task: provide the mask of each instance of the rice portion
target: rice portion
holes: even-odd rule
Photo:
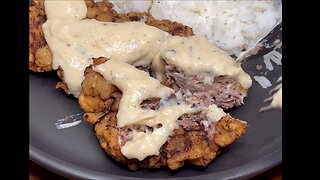
[[[229,53],[238,56],[242,50],[251,48],[273,28],[282,18],[282,0],[265,0],[261,1],[253,0],[241,0],[229,1],[224,0],[208,1],[174,1],[134,0],[129,1],[111,0],[111,1],[115,6],[114,8],[120,13],[127,13],[131,11],[135,11],[140,12],[147,11],[157,19],[167,19],[181,23],[186,25],[192,27],[195,34],[207,37],[209,41]]]

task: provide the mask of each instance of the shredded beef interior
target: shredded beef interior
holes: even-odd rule
[[[166,65],[166,78],[163,84],[174,89],[176,91],[180,91],[185,100],[191,104],[198,105],[196,104],[202,103],[206,107],[212,104],[216,104],[217,106],[227,110],[240,105],[243,104],[243,99],[245,96],[245,92],[242,88],[239,82],[233,78],[226,76],[218,76],[210,79],[210,75],[188,75],[179,70],[175,67],[171,65]]]

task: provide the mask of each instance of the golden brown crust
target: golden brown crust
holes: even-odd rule
[[[106,114],[103,112],[99,112],[101,113],[85,113],[84,115],[84,119],[85,117],[86,121],[92,124],[94,124],[101,118]]]
[[[132,170],[135,170],[139,168],[157,168],[167,166],[171,169],[175,170],[181,167],[186,163],[190,163],[195,165],[204,166],[208,165],[216,156],[218,154],[219,148],[224,147],[232,143],[237,139],[244,134],[247,126],[246,124],[228,115],[224,116],[219,122],[214,125],[214,133],[208,133],[200,129],[198,130],[186,130],[181,127],[179,129],[175,129],[169,140],[161,147],[159,156],[151,156],[146,158],[142,161],[138,161],[137,159],[128,159],[123,156],[121,152],[121,147],[125,142],[123,134],[124,134],[127,128],[117,128],[116,112],[110,112],[95,124],[95,130],[101,146],[105,150],[107,154],[111,156],[119,162],[127,164],[128,168]],[[220,138],[222,137],[230,137],[228,138]]]
[[[168,20],[156,20],[150,15],[149,15],[146,21],[146,24],[156,27],[160,29],[169,33],[174,36],[179,36],[186,37],[194,35],[192,28],[188,27],[176,22],[172,22]]]
[[[44,8],[44,1],[42,0],[33,0],[29,8],[29,69],[36,72],[40,72],[51,71],[52,69],[51,63],[52,61],[52,57],[51,52],[48,47],[46,43],[42,29],[42,25],[46,20],[46,18]]]
[[[224,147],[232,143],[233,142],[243,134],[243,126],[244,122],[238,121],[234,121],[229,115],[229,118],[224,118],[224,120],[219,122],[217,125],[214,140],[219,146]]]
[[[104,57],[99,57],[101,58],[93,58],[93,66],[96,66],[103,63],[107,61],[108,59]]]
[[[78,100],[79,102],[80,107],[87,113],[96,113],[105,112],[109,111],[109,110],[113,104],[115,99],[116,98],[112,96],[115,92],[119,92],[118,88],[107,82],[101,74],[93,71],[90,67],[85,70],[85,78],[81,85],[82,89],[82,93],[80,95]]]

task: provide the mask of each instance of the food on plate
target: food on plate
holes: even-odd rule
[[[184,165],[184,163],[191,163],[197,165],[205,166],[215,158],[220,148],[229,145],[244,134],[247,126],[245,122],[233,118],[212,103],[211,105],[202,103],[195,105],[188,102],[181,96],[179,91],[175,92],[165,86],[158,83],[145,72],[124,63],[110,60],[101,64],[97,63],[91,68],[86,69],[86,77],[82,84],[83,93],[79,98],[79,102],[85,112],[84,118],[89,122],[95,125],[95,130],[101,146],[110,155],[118,161],[127,164],[130,169],[134,170],[138,168],[155,168],[166,166],[174,170]],[[147,94],[168,92],[169,98],[153,97],[130,104],[135,96],[130,96],[131,93],[138,92],[144,85],[148,86],[148,90],[142,90]],[[112,87],[108,82],[115,84],[119,87],[126,97],[123,97],[122,93]],[[109,81],[105,81],[103,76],[107,76],[112,71],[113,76],[107,77]]]
[[[186,122],[192,122],[192,125],[179,125],[179,127],[174,130],[167,142],[163,145],[159,151],[159,155],[150,156],[141,161],[134,159],[127,159],[121,152],[121,148],[128,140],[128,134],[134,130],[142,131],[147,127],[118,128],[117,123],[116,112],[112,112],[99,120],[95,125],[95,130],[101,146],[108,154],[118,161],[127,165],[129,169],[134,170],[138,168],[157,168],[167,166],[171,169],[175,170],[184,165],[184,163],[190,163],[195,165],[204,166],[208,165],[219,153],[219,149],[232,143],[245,133],[246,124],[227,115],[210,127],[204,126],[207,122],[204,117],[198,114],[187,115],[183,117]],[[214,133],[209,134],[205,128],[213,130],[214,128]],[[196,121],[190,121],[190,119],[196,119]],[[182,117],[179,121],[183,121]]]
[[[100,21],[109,22],[116,22],[118,23],[130,21],[145,21],[146,24],[156,27],[173,35],[182,36],[189,36],[193,35],[192,29],[179,23],[166,20],[155,20],[150,14],[146,13],[142,13],[132,12],[125,14],[119,14],[113,9],[113,5],[109,2],[105,0],[100,2],[95,3],[93,0],[85,0],[86,4],[88,8],[86,17],[92,19],[96,19]],[[44,4],[44,0],[32,0],[29,9],[29,69],[35,72],[44,72],[52,70],[52,54],[45,40],[42,28],[43,23],[47,20],[45,12]]]
[[[139,12],[147,12],[157,19],[166,19],[179,22],[192,28],[195,34],[207,37],[210,42],[232,55],[239,56],[243,50],[244,51],[254,48],[258,41],[260,40],[270,32],[276,24],[280,22],[282,17],[282,0],[264,0],[260,1],[256,0],[237,0],[209,1],[205,0],[189,1],[172,0],[168,1],[146,0],[133,1],[119,0],[110,0],[114,5],[114,9],[120,13],[127,13],[132,11]]]
[[[30,19],[31,37],[29,60],[30,69],[39,72],[57,70],[58,74],[62,81],[57,86],[78,98],[79,104],[85,113],[83,118],[95,126],[95,130],[101,146],[106,152],[118,161],[127,164],[130,169],[146,168],[155,168],[166,166],[174,170],[179,168],[186,163],[205,166],[215,158],[220,148],[229,145],[245,133],[247,123],[232,117],[224,111],[241,105],[252,83],[251,78],[230,55],[209,42],[205,37],[194,35],[191,28],[178,23],[165,20],[155,20],[147,13],[134,13],[122,15],[116,13],[109,2],[105,1],[95,3],[91,1],[63,1],[47,0],[43,4],[36,1],[32,2]]]

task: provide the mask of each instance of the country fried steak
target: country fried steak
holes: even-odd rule
[[[122,93],[118,88],[110,83],[99,73],[92,70],[92,68],[109,60],[102,57],[100,58],[93,58],[93,64],[85,69],[84,75],[85,77],[81,85],[81,93],[78,99],[79,105],[85,113],[83,118],[88,122],[94,125],[96,134],[102,147],[108,155],[112,156],[117,161],[126,164],[130,170],[135,170],[141,168],[157,168],[166,166],[173,170],[180,168],[186,163],[202,166],[208,165],[217,155],[221,148],[225,147],[231,144],[245,133],[247,125],[246,123],[234,118],[227,114],[216,122],[209,121],[203,112],[184,114],[178,118],[177,122],[178,126],[173,132],[164,145],[160,148],[159,155],[148,156],[144,160],[140,161],[137,159],[128,159],[121,152],[121,147],[127,142],[131,140],[131,132],[136,131],[140,132],[153,131],[153,128],[145,125],[128,125],[121,128],[117,126],[117,120],[116,116],[118,111]],[[241,105],[246,94],[246,90],[244,90],[236,79],[226,76],[219,76],[212,78],[206,75],[188,75],[178,68],[168,64],[165,67],[165,79],[162,84],[175,90],[175,93],[169,98],[176,98],[177,94],[181,94],[182,99],[186,104],[190,104],[194,107],[200,106],[207,107],[214,104],[226,110]],[[155,20],[149,13],[143,13],[131,12],[127,14],[118,14],[113,8],[113,4],[106,0],[96,3],[92,0],[86,0],[87,10],[87,18],[93,18],[100,21],[121,23],[131,21],[142,21],[149,25],[156,27],[175,36],[192,36],[193,32],[191,28],[176,22],[172,22],[168,20]],[[46,20],[43,0],[32,0],[29,10],[29,70],[36,72],[44,72],[52,70],[52,54],[45,40],[42,29],[42,25]],[[161,98],[150,98],[143,101],[140,105],[143,109],[158,110],[161,106]],[[59,82],[56,87],[68,92],[68,87],[64,80],[64,73],[61,67],[56,70],[62,82]],[[154,78],[152,67],[145,67],[139,66],[135,68],[148,72]]]
[[[165,144],[161,147],[159,155],[150,156],[141,161],[137,159],[129,159],[123,156],[120,150],[125,143],[130,140],[130,132],[134,130],[139,131],[152,130],[152,127],[142,126],[126,126],[121,128],[117,127],[117,120],[116,116],[122,94],[120,90],[105,80],[101,74],[92,70],[89,66],[85,72],[85,79],[82,84],[82,92],[79,98],[80,107],[85,111],[84,119],[95,126],[95,130],[101,146],[106,152],[116,160],[127,165],[129,169],[134,170],[141,168],[157,168],[166,166],[173,170],[180,168],[186,163],[190,163],[196,165],[205,166],[213,160],[219,152],[220,149],[231,144],[245,133],[247,124],[244,122],[234,118],[229,115],[224,116],[221,120],[215,123],[208,121],[206,116],[200,112],[192,114],[183,114],[177,121],[179,128],[175,129]],[[160,108],[160,98],[151,98],[144,100],[141,104],[141,108],[156,110]],[[94,61],[96,66],[107,59],[102,58]],[[143,69],[148,72],[148,68],[140,68]],[[185,102],[191,104],[186,98]]]
[[[141,13],[135,12],[131,12],[127,14],[119,14],[113,9],[113,4],[106,0],[99,2],[95,2],[92,0],[85,0],[86,4],[88,8],[87,14],[87,18],[107,22],[115,22],[119,23],[131,21],[145,21],[146,24],[156,27],[171,34],[175,36],[189,36],[193,35],[192,28],[188,27],[176,22],[172,22],[168,20],[156,20],[149,14],[145,12]],[[44,0],[32,0],[29,9],[29,69],[35,72],[44,72],[52,70],[52,54],[45,40],[44,35],[42,28],[42,24],[47,20],[45,13],[44,4]]]

